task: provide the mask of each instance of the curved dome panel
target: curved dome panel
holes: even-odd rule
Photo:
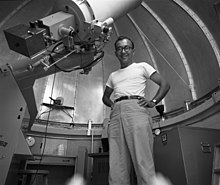
[[[157,0],[144,0],[141,5],[131,12],[115,21],[112,26],[113,32],[109,42],[105,46],[105,56],[92,70],[88,75],[82,75],[79,70],[69,73],[61,73],[40,79],[36,81],[34,87],[38,110],[40,111],[39,116],[43,119],[48,119],[48,114],[47,109],[43,108],[41,104],[50,102],[49,96],[58,97],[63,97],[65,106],[75,107],[74,111],[70,112],[54,113],[50,111],[50,121],[58,121],[80,123],[84,123],[91,119],[96,123],[101,123],[103,119],[109,116],[110,109],[104,106],[101,100],[106,81],[110,73],[119,67],[119,63],[114,53],[114,42],[119,35],[126,35],[135,41],[135,55],[134,60],[137,62],[146,62],[154,66],[171,84],[171,90],[162,103],[165,104],[166,111],[172,111],[183,106],[185,100],[193,101],[205,95],[217,86],[220,72],[219,67],[219,54],[220,34],[219,36],[220,27],[219,20],[214,8],[214,1],[188,0],[183,1]],[[43,17],[49,14],[55,1],[51,0],[49,1],[33,0],[31,1],[14,1],[9,4],[0,3],[1,20],[0,25],[1,32],[0,37],[0,44],[1,64],[21,62],[24,57],[14,52],[9,50],[4,36],[2,30],[20,23],[28,24],[29,20],[35,20]],[[146,97],[150,99],[155,93],[158,87],[149,81],[149,87],[146,91]],[[151,115],[159,115],[154,108]]]

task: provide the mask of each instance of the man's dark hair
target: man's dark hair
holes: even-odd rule
[[[134,49],[134,43],[133,42],[129,37],[125,36],[119,36],[115,42],[114,47],[115,45],[115,50],[116,48],[116,46],[118,42],[125,39],[129,40],[132,44],[132,49]]]

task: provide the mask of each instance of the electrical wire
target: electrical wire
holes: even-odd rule
[[[97,57],[97,58],[87,65],[83,67],[74,67],[71,69],[66,70],[68,69],[64,69],[60,67],[56,64],[54,66],[59,70],[63,72],[70,72],[82,69],[86,69],[85,70],[90,68],[95,65],[95,64],[99,62],[99,60],[101,60],[104,56],[104,51],[101,51],[103,52],[99,52],[101,53],[100,56]],[[80,54],[81,58],[81,62],[82,60],[82,54]]]
[[[100,55],[101,56],[99,56],[94,60],[86,66],[82,68],[85,69],[90,68],[100,61],[104,56],[104,51],[102,51]]]
[[[105,89],[105,83],[104,79],[105,71],[104,64],[104,60],[103,58],[101,64],[102,62],[102,81],[103,93]],[[105,118],[106,106],[104,106],[103,109],[103,118]],[[103,105],[104,105],[104,104],[103,103]]]
[[[42,141],[43,142],[44,140],[43,148],[41,153],[39,162],[37,166],[37,170],[36,171],[33,179],[31,185],[33,185],[36,179],[37,174],[43,158],[46,146],[47,137],[47,133],[49,122],[50,115],[51,111],[48,111],[48,115],[47,117],[45,130],[44,137]],[[53,97],[53,92],[55,83],[56,73],[56,69],[55,67],[54,76],[52,87],[51,94],[50,98],[51,97]],[[52,102],[52,100],[50,100],[50,105]]]
[[[74,90],[75,88],[74,93],[74,99],[73,106],[75,109],[73,111],[73,119],[75,116],[76,106],[77,92],[78,85],[79,81],[78,79],[79,73],[76,73],[76,77],[75,86]]]
[[[48,109],[50,110],[47,110],[43,112],[36,118],[37,120],[40,119],[40,118],[43,114],[48,113],[51,111],[52,111],[52,109]]]

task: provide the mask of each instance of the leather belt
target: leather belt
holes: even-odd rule
[[[118,98],[114,101],[115,103],[123,100],[136,99],[141,99],[141,96],[136,95],[132,95],[130,96],[122,96],[119,98]]]

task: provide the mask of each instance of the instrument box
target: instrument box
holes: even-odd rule
[[[203,128],[192,127],[188,126],[189,127],[176,127],[168,131],[164,131],[159,135],[155,137],[154,144],[154,155],[155,165],[156,171],[161,173],[169,178],[174,185],[207,185],[211,184],[212,175],[213,159],[213,153],[215,145],[220,142],[220,130],[215,129]]]
[[[44,34],[46,30],[43,28],[32,28],[22,24],[20,24],[18,25],[8,29],[4,30],[4,32],[9,48],[14,51],[18,53],[31,58],[33,56],[40,52],[45,50],[46,46],[44,39]]]

